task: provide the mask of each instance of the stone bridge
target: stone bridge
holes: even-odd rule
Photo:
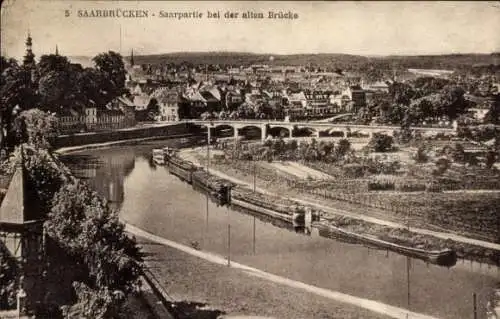
[[[393,136],[395,131],[401,130],[399,126],[360,125],[332,123],[312,122],[294,122],[259,120],[199,120],[189,120],[187,122],[208,128],[208,134],[211,135],[211,129],[215,129],[221,127],[225,127],[232,128],[235,138],[239,136],[240,129],[249,128],[255,128],[260,129],[262,141],[266,138],[268,133],[267,129],[279,128],[288,132],[288,138],[294,138],[293,133],[294,129],[306,129],[310,131],[313,136],[319,137],[321,132],[338,133],[343,137],[348,137],[348,134],[357,133],[367,135],[371,138],[374,133],[381,133]],[[450,128],[418,127],[411,127],[411,131],[417,131],[429,133],[454,133],[456,129]]]

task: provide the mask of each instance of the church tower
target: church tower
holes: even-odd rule
[[[135,64],[134,65],[134,60],[133,49],[131,50],[130,63],[130,64],[132,68]]]
[[[32,51],[32,39],[30,34],[28,31],[28,36],[26,40],[26,55],[24,56],[23,65],[28,66],[34,66],[35,64],[35,59],[34,61],[35,56]]]
[[[59,45],[56,45],[55,50],[55,55],[58,56],[59,55],[58,46]]]

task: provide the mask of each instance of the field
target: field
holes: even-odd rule
[[[311,180],[304,180],[278,170],[272,170],[266,165],[260,165],[256,163],[256,184],[261,187],[290,196],[311,196],[332,202],[344,202],[347,207],[355,205],[354,209],[381,218],[411,224],[419,227],[450,231],[469,237],[500,243],[500,192],[475,192],[471,191],[457,192],[425,192],[369,191],[369,182],[365,179],[349,179],[341,178],[326,182],[318,182]],[[254,163],[246,161],[222,161],[213,163],[220,170],[249,182],[253,182]],[[373,208],[374,212],[365,209],[361,207]]]
[[[275,203],[293,204],[293,198],[299,198],[306,199],[343,210],[400,223],[405,225],[410,224],[410,231],[402,228],[393,228],[379,225],[344,216],[338,216],[327,214],[323,216],[332,224],[357,233],[372,235],[384,240],[413,247],[436,250],[450,248],[455,250],[459,258],[464,258],[492,264],[499,264],[498,255],[495,251],[477,246],[440,239],[430,236],[418,234],[411,231],[411,227],[418,227],[447,232],[454,232],[470,237],[494,242],[498,242],[498,219],[496,213],[491,207],[500,207],[500,194],[482,193],[459,194],[427,193],[367,192],[327,191],[323,184],[328,182],[301,181],[296,177],[277,170],[271,170],[267,165],[256,162],[256,181],[257,187],[266,189],[272,192],[281,194],[286,196]],[[215,161],[212,167],[236,178],[252,183],[254,162],[237,161],[233,162]],[[325,193],[336,195],[325,197]]]

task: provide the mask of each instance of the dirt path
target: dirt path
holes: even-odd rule
[[[323,180],[332,178],[331,176],[322,172],[295,162],[287,161],[282,162],[278,162],[266,163],[264,164],[272,168],[277,169],[296,176],[300,178],[306,179],[310,178]]]
[[[320,201],[304,200],[297,198],[289,198],[291,199],[305,205],[310,205],[329,213],[346,216],[376,224],[397,228],[406,228],[407,226],[402,224],[389,221],[368,216],[359,214],[354,212],[330,207],[323,205]],[[446,240],[447,238],[457,242],[465,243],[482,247],[500,251],[500,244],[497,244],[485,241],[474,239],[459,235],[445,232],[434,231],[420,228],[412,227],[411,230],[413,232],[432,236]],[[253,187],[252,184],[233,177],[212,168],[211,167],[210,172],[222,178],[232,181],[232,182],[245,185],[249,187]],[[193,154],[193,150],[182,150],[180,155],[196,164],[200,165]],[[283,196],[273,193],[261,188],[257,187],[256,190],[265,194],[282,197]]]

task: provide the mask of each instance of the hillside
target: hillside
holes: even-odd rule
[[[346,69],[365,69],[373,67],[380,69],[390,69],[394,68],[401,69],[415,68],[434,69],[459,69],[465,67],[491,65],[500,66],[500,53],[484,54],[459,54],[437,55],[391,56],[370,57],[357,55],[341,54],[299,54],[287,55],[259,54],[240,52],[177,52],[173,53],[134,56],[135,64],[166,64],[170,63],[179,64],[186,62],[196,64],[243,65],[259,64],[278,65],[308,65]],[[75,56],[70,58],[72,62],[88,66],[92,65],[91,57]],[[128,54],[124,60],[129,61]],[[270,60],[271,55],[274,59]]]
[[[452,69],[467,66],[479,65],[500,64],[500,53],[486,54],[460,54],[438,55],[400,56],[369,57],[357,55],[339,54],[302,54],[284,55],[260,54],[233,52],[180,52],[176,53],[172,53],[152,55],[135,56],[136,63],[148,63],[154,64],[165,63],[173,63],[178,64],[184,62],[188,62],[194,64],[218,64],[241,65],[259,64],[278,65],[315,65],[339,67],[340,68],[361,67],[369,64],[384,68],[390,68],[394,67],[403,68],[450,68]],[[269,60],[271,56],[275,57],[273,61]]]

